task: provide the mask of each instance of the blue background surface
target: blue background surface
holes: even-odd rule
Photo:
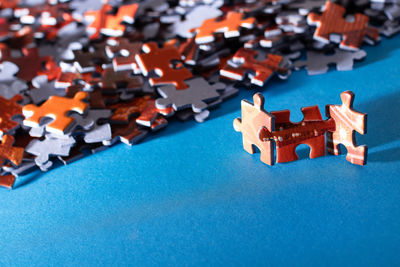
[[[37,172],[18,178],[14,190],[0,190],[0,239],[0,265],[92,265],[96,264],[123,265],[201,265],[206,264],[261,265],[398,265],[400,240],[400,122],[400,36],[385,39],[376,47],[364,47],[369,54],[364,61],[356,64],[355,70],[350,72],[331,71],[326,75],[308,76],[305,71],[295,72],[288,81],[271,80],[264,91],[267,110],[291,109],[293,122],[302,120],[300,107],[317,104],[323,112],[325,104],[341,104],[339,94],[347,89],[356,93],[355,108],[368,114],[368,135],[358,136],[358,143],[369,145],[368,164],[363,167],[352,165],[343,157],[327,156],[312,160],[307,158],[308,148],[302,145],[297,149],[301,159],[295,162],[270,167],[260,162],[259,154],[251,155],[242,150],[241,134],[234,131],[232,125],[233,119],[240,116],[240,99],[252,99],[253,90],[242,90],[238,96],[223,103],[221,107],[211,113],[211,118],[203,124],[192,122],[173,122],[163,131],[155,134],[136,146],[117,145],[105,151],[43,174]]]

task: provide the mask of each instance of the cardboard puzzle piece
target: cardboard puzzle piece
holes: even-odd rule
[[[354,61],[364,59],[367,55],[365,51],[361,50],[353,52],[351,51],[345,51],[338,49],[334,49],[334,54],[326,54],[322,52],[312,51],[307,51],[307,60],[303,61],[296,61],[293,65],[295,69],[299,69],[305,67],[307,71],[308,75],[316,75],[326,73],[329,69],[329,65],[335,64],[338,71],[348,71],[353,69]]]
[[[261,141],[259,137],[259,132],[262,127],[266,127],[272,133],[275,129],[275,118],[271,114],[264,110],[264,105],[265,99],[261,93],[258,93],[253,96],[254,105],[246,100],[242,100],[241,104],[242,118],[236,118],[233,123],[234,129],[238,132],[242,132],[243,143],[243,147],[249,154],[254,154],[255,150],[253,146],[257,147],[260,151],[261,155],[260,158],[265,164],[272,165],[274,164],[274,145],[272,140]]]
[[[8,61],[13,63],[17,65],[19,70],[15,77],[21,78],[26,81],[30,81],[42,70],[43,66],[46,62],[51,61],[51,57],[40,57],[37,47],[27,48],[22,48],[22,55],[19,57],[15,57],[11,55],[11,50],[3,46],[0,50],[1,55],[0,62]]]
[[[251,76],[251,83],[255,84],[259,86],[263,86],[274,73],[278,71],[284,71],[279,67],[284,57],[277,55],[271,54],[267,54],[266,59],[264,60],[257,60],[255,57],[257,56],[258,52],[254,50],[244,48],[240,48],[235,54],[232,59],[234,66],[233,66],[228,63],[224,68],[220,70],[220,75],[234,80],[238,80],[242,81],[247,76]]]
[[[290,110],[276,111],[269,113],[275,117],[275,131],[271,132],[268,128],[264,127],[260,130],[259,135],[261,141],[265,141],[274,140],[276,145],[276,163],[288,162],[298,160],[298,156],[296,152],[296,147],[301,144],[307,144],[310,148],[310,158],[320,157],[325,155],[325,134],[327,131],[335,128],[335,124],[333,118],[326,121],[323,120],[318,106],[311,106],[309,107],[301,108],[304,118],[300,123],[294,123],[290,121]]]
[[[175,47],[159,48],[157,44],[153,42],[143,44],[143,49],[145,53],[139,54],[135,56],[136,61],[143,75],[148,76],[150,71],[154,71],[159,77],[154,78],[150,78],[149,81],[152,86],[159,85],[173,84],[178,90],[188,88],[184,81],[193,77],[192,73],[186,68],[174,68],[171,66],[174,61],[181,61],[181,55]]]
[[[112,145],[118,141],[120,141],[128,145],[132,145],[140,141],[145,137],[147,136],[148,132],[147,130],[139,128],[135,120],[130,120],[128,124],[113,124],[111,125],[112,129],[112,138],[111,140],[103,141],[104,145],[108,146]]]
[[[123,123],[127,123],[134,115],[136,123],[145,126],[153,128],[157,128],[168,123],[166,119],[158,115],[171,116],[174,112],[173,107],[161,108],[157,108],[155,103],[155,99],[148,95],[136,98],[134,98],[127,102],[122,102],[111,106],[108,108],[114,109],[113,115],[111,116],[110,120],[114,122]]]
[[[142,47],[143,43],[138,41],[132,42],[127,39],[123,38],[124,39],[119,39],[117,45],[110,45],[106,46],[106,52],[108,57],[112,58],[112,62],[114,70],[116,71],[133,70],[135,74],[140,74],[140,69],[135,60],[135,56],[141,52]]]
[[[31,154],[36,156],[35,161],[36,165],[43,171],[47,171],[53,164],[49,157],[54,156],[68,156],[71,148],[75,143],[75,139],[72,137],[68,137],[70,138],[64,139],[46,138],[43,140],[35,139],[31,141],[25,149],[25,151]]]
[[[225,88],[225,84],[221,83],[218,83],[210,85],[204,78],[200,77],[185,81],[189,87],[183,90],[179,90],[172,85],[168,85],[157,88],[159,93],[163,98],[158,98],[156,101],[156,106],[159,108],[166,108],[172,106],[175,111],[191,107],[194,112],[198,113],[202,111],[208,107],[207,102],[214,100],[220,97],[219,91],[223,90]]]
[[[24,148],[18,147],[13,147],[14,139],[14,137],[10,135],[3,135],[1,144],[0,145],[0,163],[1,167],[5,162],[7,160],[8,160],[17,166],[21,163],[23,156],[24,152]]]
[[[361,134],[365,134],[367,131],[367,114],[355,111],[353,108],[354,97],[354,93],[350,91],[346,91],[341,94],[342,105],[326,105],[326,116],[334,119],[336,126],[335,131],[327,131],[327,142],[328,152],[335,155],[339,155],[341,153],[339,144],[343,144],[347,150],[347,154],[346,159],[353,164],[361,165],[365,165],[367,161],[367,154],[368,150],[367,145],[357,146],[355,135],[355,131]]]
[[[89,105],[81,101],[88,96],[86,92],[78,92],[72,99],[64,97],[56,96],[52,96],[45,102],[39,107],[35,105],[31,104],[27,105],[23,107],[23,114],[25,115],[26,119],[23,121],[24,125],[32,127],[38,127],[42,118],[49,117],[53,119],[46,127],[46,131],[53,133],[63,135],[67,128],[73,124],[74,120],[72,117],[68,117],[68,112],[73,111],[83,114],[88,106]]]
[[[22,108],[17,102],[22,100],[24,98],[20,95],[15,95],[14,97],[8,100],[0,96],[0,134],[4,134],[13,129],[19,125],[20,124],[12,119],[16,117],[17,116],[22,116]]]
[[[369,17],[365,15],[357,13],[355,16],[354,21],[350,22],[343,18],[345,12],[345,8],[332,2],[326,1],[325,10],[321,15],[314,13],[310,13],[307,18],[308,24],[318,26],[314,33],[314,39],[324,43],[329,43],[331,38],[331,34],[336,34],[343,37],[340,43],[340,48],[352,50],[358,50],[363,42],[365,36],[366,36],[373,40],[377,40],[379,37],[379,30],[368,26]]]
[[[12,189],[13,186],[15,182],[15,176],[11,174],[6,175],[2,174],[1,176],[0,174],[0,186],[3,187],[10,189]]]
[[[203,44],[212,42],[215,40],[214,33],[223,33],[225,38],[238,37],[240,34],[239,29],[241,27],[250,29],[254,27],[255,22],[255,18],[251,17],[249,18],[243,19],[243,13],[235,12],[228,12],[225,18],[221,19],[215,18],[204,20],[200,27],[193,30],[196,32],[195,42],[198,44]]]
[[[110,14],[114,8],[108,4],[104,4],[100,10],[93,11],[89,11],[85,12],[85,17],[91,19],[92,21],[88,27],[88,30],[91,34],[90,39],[96,39],[100,37],[100,33],[110,36],[119,36],[123,35],[126,26],[121,23],[123,22],[133,24],[135,15],[138,8],[138,4],[134,3],[129,5],[123,5],[119,7],[116,15]]]

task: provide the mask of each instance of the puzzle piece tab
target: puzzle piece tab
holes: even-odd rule
[[[314,33],[314,39],[324,43],[329,43],[330,41],[331,34],[341,35],[343,38],[339,46],[344,49],[355,50],[359,49],[366,35],[373,40],[377,40],[379,36],[379,30],[368,26],[369,17],[365,15],[357,13],[355,16],[354,21],[350,22],[344,19],[343,16],[346,10],[341,6],[330,1],[326,1],[325,10],[321,15],[314,13],[310,13],[307,18],[308,24],[318,26]]]
[[[367,145],[357,146],[355,135],[355,131],[361,134],[365,134],[367,131],[367,114],[355,111],[353,108],[354,97],[354,93],[350,91],[346,91],[341,94],[342,105],[326,105],[326,116],[334,119],[336,126],[335,130],[327,132],[327,142],[328,152],[335,155],[339,155],[341,153],[339,144],[343,144],[347,150],[347,154],[346,159],[353,164],[361,165],[365,165],[367,161],[367,154],[368,150]]]

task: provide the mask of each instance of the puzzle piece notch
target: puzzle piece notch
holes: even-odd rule
[[[261,141],[259,137],[259,131],[263,126],[271,132],[275,131],[275,120],[274,116],[267,112],[264,108],[265,99],[261,93],[256,93],[253,97],[254,104],[246,100],[242,100],[241,105],[242,118],[236,118],[233,123],[235,131],[242,133],[243,143],[243,147],[249,154],[254,154],[255,150],[253,146],[255,146],[259,149],[261,154],[260,158],[265,164],[272,165],[274,164],[274,141],[272,140]]]
[[[36,127],[40,126],[40,122],[42,118],[49,117],[54,120],[46,126],[46,130],[49,132],[61,135],[74,123],[74,119],[67,116],[68,112],[73,111],[83,114],[88,106],[89,105],[81,101],[89,95],[85,92],[79,92],[75,94],[74,98],[69,98],[57,96],[52,96],[45,102],[39,107],[35,105],[31,104],[24,106],[22,111],[26,118],[23,122],[25,126]]]
[[[175,47],[159,48],[157,44],[153,42],[143,44],[142,50],[143,49],[145,53],[139,54],[135,56],[136,61],[141,71],[144,76],[148,76],[150,71],[155,71],[159,77],[154,78],[150,78],[149,81],[152,86],[169,84],[173,84],[178,90],[187,88],[187,84],[185,84],[185,80],[189,79],[193,77],[192,73],[186,68],[184,67],[178,69],[171,66],[173,61],[181,61],[182,57],[181,55]]]
[[[336,127],[334,131],[327,131],[327,142],[328,152],[335,155],[341,154],[339,144],[342,144],[346,147],[347,151],[346,159],[353,164],[364,165],[367,163],[367,159],[368,147],[365,145],[357,146],[355,135],[355,131],[364,135],[367,131],[367,114],[356,111],[353,108],[354,97],[355,97],[354,93],[350,91],[346,91],[341,94],[342,105],[326,105],[326,116],[334,119]]]
[[[325,155],[325,133],[329,130],[335,129],[335,123],[333,119],[330,119],[326,121],[323,120],[318,106],[303,107],[301,110],[305,119],[298,123],[294,123],[290,121],[290,111],[288,110],[277,111],[271,112],[271,115],[275,117],[275,129],[277,130],[271,132],[267,127],[260,128],[259,137],[261,141],[265,141],[274,140],[276,145],[276,163],[288,162],[298,160],[298,156],[296,152],[296,147],[301,144],[307,144],[310,148],[310,158],[320,157]]]
[[[0,165],[2,166],[6,160],[8,160],[17,166],[21,163],[24,151],[24,148],[17,147],[13,147],[14,139],[14,137],[10,135],[3,135],[1,144],[0,145]]]
[[[215,40],[214,33],[223,33],[225,38],[237,37],[240,35],[239,28],[241,27],[250,29],[253,28],[256,21],[254,17],[243,19],[243,13],[235,12],[228,12],[225,18],[221,19],[215,18],[204,20],[200,27],[193,30],[196,32],[195,42],[198,44],[204,44],[212,42]]]
[[[342,36],[343,38],[340,44],[340,48],[351,50],[358,50],[363,42],[365,36],[366,36],[375,41],[379,38],[379,30],[368,26],[369,17],[359,13],[355,14],[353,23],[342,18],[345,12],[345,8],[339,5],[329,1],[326,1],[325,10],[321,15],[314,13],[310,13],[307,18],[308,24],[317,27],[314,33],[314,39],[324,43],[330,43],[331,34],[337,34]]]
[[[287,72],[287,70],[279,67],[282,61],[283,61],[283,57],[279,55],[267,54],[266,59],[264,60],[257,60],[255,57],[257,56],[258,52],[254,50],[244,48],[240,48],[235,54],[232,59],[235,66],[232,66],[228,63],[225,67],[220,70],[220,75],[231,79],[243,81],[246,76],[251,76],[251,83],[260,86],[264,86],[271,76],[276,72]]]

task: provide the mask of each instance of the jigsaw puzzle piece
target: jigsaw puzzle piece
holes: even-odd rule
[[[342,105],[326,105],[326,113],[327,117],[331,118],[335,121],[336,127],[334,131],[327,131],[327,142],[328,152],[335,155],[341,154],[339,144],[343,144],[347,150],[347,154],[346,159],[353,164],[364,165],[367,163],[367,156],[368,150],[367,145],[357,146],[355,135],[355,131],[361,134],[365,134],[367,131],[367,114],[356,111],[353,108],[354,97],[355,97],[354,93],[350,91],[346,91],[341,94]]]
[[[6,160],[8,160],[17,166],[21,163],[24,151],[24,148],[17,147],[13,147],[14,139],[14,137],[10,135],[3,135],[1,144],[0,145],[0,165],[2,166]]]
[[[267,54],[265,60],[257,60],[256,57],[258,52],[254,50],[244,48],[240,48],[235,54],[232,59],[232,66],[228,63],[225,67],[220,70],[220,75],[234,80],[238,80],[242,81],[247,76],[251,76],[251,83],[255,84],[259,86],[264,86],[270,77],[276,72],[280,72],[287,71],[280,67],[281,62],[283,61],[283,57],[279,55]]]
[[[71,126],[75,119],[68,117],[68,112],[73,111],[83,114],[88,106],[89,105],[81,101],[87,97],[87,92],[78,92],[72,99],[64,97],[56,96],[52,96],[45,102],[39,107],[32,104],[27,105],[23,107],[23,113],[26,118],[23,122],[25,126],[36,127],[40,126],[40,122],[42,118],[48,117],[54,119],[46,126],[46,130],[52,133],[63,135],[69,126]]]
[[[259,131],[264,127],[272,133],[275,129],[275,118],[271,114],[264,110],[264,105],[265,99],[261,93],[256,93],[253,97],[254,104],[246,100],[242,100],[241,104],[242,118],[236,118],[233,123],[235,131],[242,133],[243,143],[243,148],[249,153],[253,155],[255,151],[254,146],[258,148],[261,154],[260,158],[265,164],[272,165],[274,164],[274,145],[273,140],[269,140],[261,141],[259,137]]]
[[[366,36],[375,41],[379,38],[379,30],[368,26],[369,17],[359,13],[355,14],[354,21],[350,22],[343,18],[345,12],[345,8],[328,0],[325,5],[325,10],[322,14],[310,13],[307,18],[309,25],[318,26],[314,33],[314,39],[324,43],[329,43],[331,39],[331,35],[336,34],[343,37],[340,43],[340,48],[351,50],[358,50]]]
[[[158,85],[173,84],[178,90],[188,88],[184,81],[193,77],[192,73],[186,68],[174,68],[170,65],[175,61],[181,61],[182,59],[181,55],[175,47],[159,48],[157,44],[153,42],[143,44],[143,49],[145,53],[139,54],[135,56],[136,61],[141,71],[144,76],[148,76],[150,71],[154,71],[159,77],[154,78],[150,78],[149,81],[152,86]]]

